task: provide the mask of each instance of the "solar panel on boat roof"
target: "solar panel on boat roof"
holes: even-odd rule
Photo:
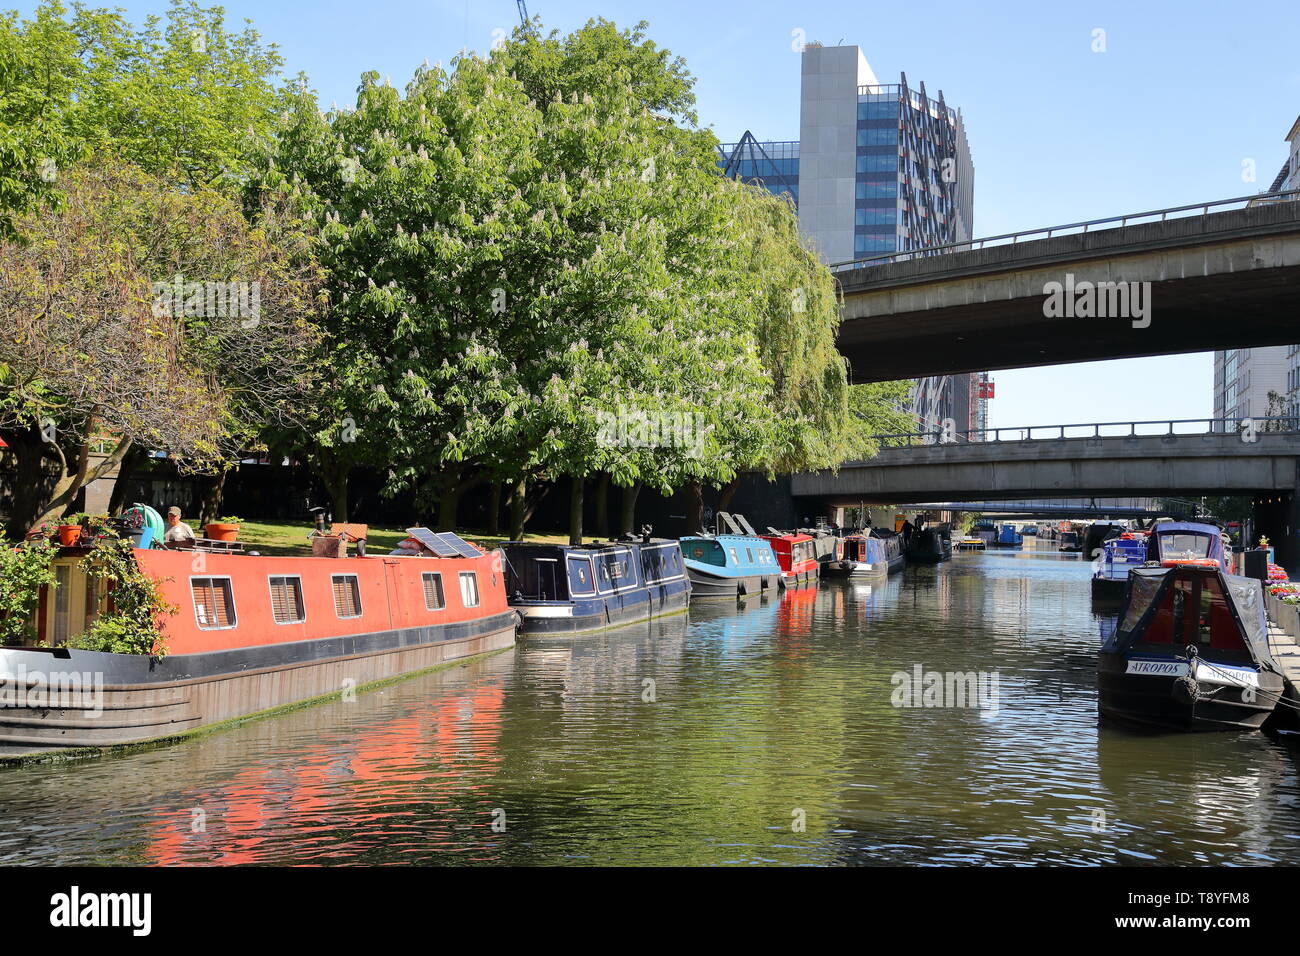
[[[460,551],[443,540],[442,536],[427,528],[421,527],[407,528],[407,534],[439,557],[447,558],[460,556]]]
[[[752,526],[743,515],[735,514],[734,517],[749,536],[755,536],[757,533]]]
[[[436,535],[449,547],[453,548],[460,557],[481,557],[483,552],[452,532],[441,532]]]

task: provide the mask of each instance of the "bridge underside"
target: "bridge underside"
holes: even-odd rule
[[[1245,347],[1293,344],[1297,339],[1296,304],[1300,299],[1300,201],[1277,204],[867,266],[837,272],[843,295],[839,349],[849,359],[856,382]],[[1079,290],[1079,283],[1150,283],[1147,317],[1116,317],[1078,315],[1082,292],[1062,297],[1060,315],[1044,315],[1051,282]]]

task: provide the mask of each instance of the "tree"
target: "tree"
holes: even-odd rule
[[[299,397],[311,388],[313,369],[304,362],[313,344],[316,278],[299,224],[281,208],[266,205],[255,229],[230,201],[207,189],[177,192],[165,181],[128,166],[107,164],[74,170],[67,176],[65,202],[57,213],[21,217],[16,221],[27,241],[0,242],[0,429],[22,469],[39,474],[44,458],[56,463],[53,487],[16,486],[7,532],[12,538],[65,512],[85,484],[110,472],[134,445],[169,451],[186,470],[218,467],[255,440],[257,429],[272,421],[288,422]],[[112,450],[92,467],[91,446],[101,440]]]

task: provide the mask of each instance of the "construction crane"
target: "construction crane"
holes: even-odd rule
[[[525,0],[517,0],[518,11],[521,18],[521,23],[526,27],[528,23],[528,14]]]

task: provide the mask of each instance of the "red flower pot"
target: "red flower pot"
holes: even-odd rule
[[[80,525],[59,525],[57,528],[57,533],[60,545],[64,547],[74,547],[78,542],[82,533],[82,529]]]
[[[205,526],[205,532],[207,537],[212,540],[229,542],[233,542],[237,540],[240,525],[231,523],[210,523]]]

